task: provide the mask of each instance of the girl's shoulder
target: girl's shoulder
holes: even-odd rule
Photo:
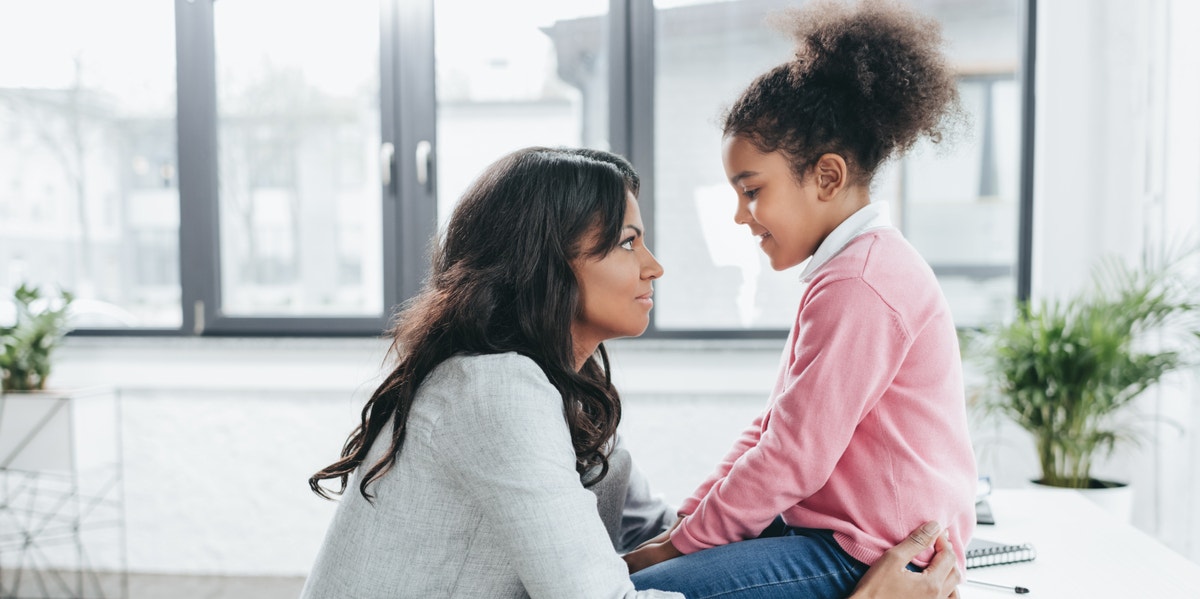
[[[926,262],[899,230],[890,225],[869,230],[861,234],[848,244],[840,256],[844,262],[838,266],[844,271],[850,271],[859,276],[868,277],[884,272],[902,272],[910,274],[913,269],[924,271],[928,268]]]
[[[852,296],[860,296],[884,303],[893,310],[908,313],[908,307],[938,301],[940,289],[933,271],[915,248],[894,227],[880,227],[863,233],[846,245],[838,255],[831,259],[811,282],[805,297],[811,297],[834,290],[840,304],[849,302]]]
[[[862,279],[873,269],[886,269],[910,265],[914,258],[919,261],[920,257],[896,227],[884,226],[870,229],[859,234],[849,241],[816,272],[813,281],[828,283],[846,279]]]

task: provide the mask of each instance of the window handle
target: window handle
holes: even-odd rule
[[[379,164],[382,186],[386,188],[391,186],[392,176],[394,165],[394,159],[395,149],[393,143],[386,142],[381,145],[379,153]]]
[[[432,147],[430,142],[426,140],[421,140],[416,145],[415,153],[416,175],[418,184],[428,187],[429,182],[429,176],[430,160],[432,153]]]

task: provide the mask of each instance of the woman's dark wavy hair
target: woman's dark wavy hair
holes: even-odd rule
[[[621,416],[620,399],[610,380],[608,357],[602,344],[577,372],[571,326],[580,309],[578,285],[570,263],[579,256],[602,256],[618,244],[626,210],[626,192],[637,195],[641,182],[629,163],[617,155],[596,150],[534,147],[512,152],[487,168],[461,199],[434,254],[431,272],[420,293],[398,312],[392,332],[397,366],[375,391],[361,412],[360,422],[342,447],[341,458],[308,479],[314,493],[326,498],[344,493],[351,473],[360,468],[376,438],[390,430],[389,449],[360,476],[359,491],[370,500],[367,486],[391,470],[404,443],[407,421],[420,385],[437,365],[453,355],[515,352],[534,360],[561,395],[580,473],[599,470],[586,484],[598,483],[608,472],[608,441],[613,437]],[[323,487],[320,481],[337,478],[341,486],[336,492]]]
[[[923,17],[892,1],[865,0],[855,5],[822,0],[779,16],[775,24],[791,32],[798,46],[794,58],[759,76],[723,115],[723,134],[743,136],[764,153],[781,151],[791,159],[795,177],[799,182],[824,153],[840,154],[851,167],[851,183],[869,185],[880,164],[910,149],[922,135],[936,143],[963,118],[955,78],[941,51],[941,28],[936,20]]]

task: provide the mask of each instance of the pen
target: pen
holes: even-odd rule
[[[1019,586],[1014,586],[1004,585],[969,579],[965,581],[967,583],[986,587],[1011,591],[1017,594],[1026,594],[1030,592],[1028,588]]]

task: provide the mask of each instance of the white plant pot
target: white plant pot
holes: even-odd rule
[[[1096,504],[1110,513],[1118,520],[1127,524],[1132,522],[1134,499],[1134,490],[1131,484],[1095,479],[1094,483],[1100,483],[1093,488],[1079,489],[1073,489],[1081,494],[1090,501]],[[1031,481],[1035,486],[1050,488],[1061,488],[1042,484],[1036,481]]]

